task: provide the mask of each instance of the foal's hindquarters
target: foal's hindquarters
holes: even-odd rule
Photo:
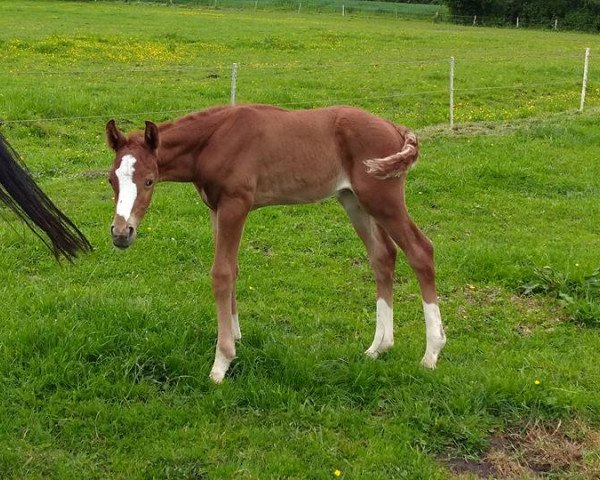
[[[354,191],[342,191],[338,197],[352,223],[355,230],[365,245],[376,282],[377,291],[376,314],[376,329],[373,341],[365,353],[375,359],[394,345],[393,324],[393,284],[397,247],[403,251],[411,267],[415,273],[420,286],[426,326],[426,350],[421,364],[428,368],[435,368],[438,356],[446,341],[436,294],[435,273],[432,244],[411,219],[406,208],[404,198],[404,188],[405,174],[397,178],[390,178],[383,180],[368,178],[354,182]]]

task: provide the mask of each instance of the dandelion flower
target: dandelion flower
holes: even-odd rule
[[[542,382],[538,379],[535,379],[534,382],[535,385],[540,385],[541,383]]]
[[[338,469],[337,468],[334,472],[334,474],[336,477],[340,477],[341,475],[341,471]]]

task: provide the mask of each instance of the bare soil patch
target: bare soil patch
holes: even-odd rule
[[[567,428],[560,423],[553,426],[536,424],[528,424],[525,429],[496,434],[492,438],[488,449],[479,461],[461,458],[447,458],[443,460],[450,470],[460,478],[504,479],[569,478],[600,479],[600,432],[592,430],[576,423]]]

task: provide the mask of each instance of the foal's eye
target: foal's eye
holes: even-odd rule
[[[147,179],[145,182],[145,186],[148,187],[152,186],[153,184],[153,180],[151,179]]]
[[[109,177],[107,180],[110,185],[112,185],[112,183],[113,183],[111,178]]]

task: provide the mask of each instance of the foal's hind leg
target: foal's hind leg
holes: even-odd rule
[[[434,262],[433,257],[433,247],[430,241],[412,221],[405,206],[403,194],[403,185],[394,184],[382,185],[378,189],[374,189],[360,197],[363,204],[368,211],[385,230],[397,245],[403,250],[411,267],[415,273],[421,289],[426,327],[426,351],[421,363],[428,368],[435,368],[438,356],[447,341],[442,324],[436,291]]]
[[[376,330],[372,344],[365,353],[371,357],[375,358],[392,347],[394,343],[393,328],[392,289],[396,255],[396,246],[388,235],[360,205],[354,194],[349,191],[343,191],[339,196],[339,200],[346,211],[357,233],[367,248],[369,259],[375,275],[377,290],[377,309]]]
[[[423,308],[426,325],[426,350],[421,363],[428,368],[435,368],[439,354],[446,342],[446,338],[441,318],[436,291],[435,278],[435,273],[432,244],[410,218],[405,208],[400,208],[396,216],[389,218],[384,218],[379,220],[386,230],[406,255],[408,262],[415,273],[420,285],[423,301]]]
[[[239,322],[239,318],[237,306],[236,295],[236,288],[237,280],[239,273],[239,266],[236,266],[236,270],[235,281],[233,288],[231,301],[232,317],[232,327],[233,335],[235,340],[240,340],[242,336],[240,327]]]

